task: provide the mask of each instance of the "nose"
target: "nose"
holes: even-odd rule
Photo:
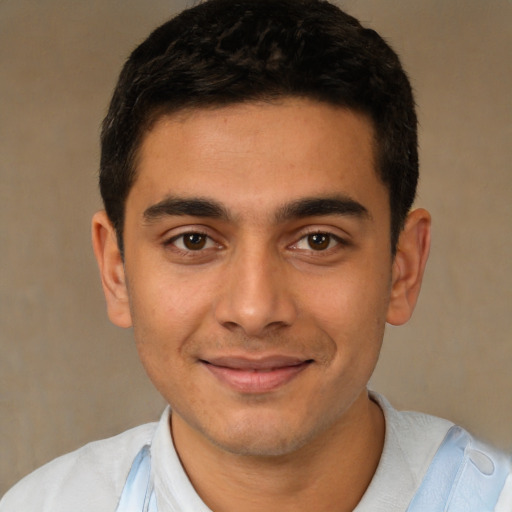
[[[296,318],[297,311],[284,262],[280,260],[279,255],[273,254],[271,250],[263,248],[246,247],[239,249],[226,265],[223,282],[215,308],[215,318],[224,327],[230,330],[241,330],[247,337],[261,337],[281,328],[292,325]]]

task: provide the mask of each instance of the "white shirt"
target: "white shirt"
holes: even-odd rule
[[[151,443],[152,474],[156,492],[159,512],[211,512],[195,491],[180,462],[174,447],[169,425],[170,411],[167,407],[158,423],[146,424],[109,439],[88,444],[76,451],[58,458],[27,476],[8,492],[0,502],[0,512],[114,512],[134,458],[144,444]],[[381,459],[374,477],[361,501],[353,512],[404,512],[420,484],[434,455],[452,424],[448,421],[415,412],[399,412],[393,409],[383,397],[372,393],[372,397],[377,401],[384,412],[386,423],[385,442]],[[508,486],[504,495],[512,490],[512,479],[509,479]]]

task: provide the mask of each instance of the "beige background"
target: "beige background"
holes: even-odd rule
[[[129,333],[109,326],[89,240],[89,218],[100,205],[96,187],[99,128],[119,67],[130,50],[154,27],[186,4],[185,0],[89,0],[0,0],[0,359],[0,494],[17,479],[41,464],[92,439],[108,436],[157,417],[164,404],[141,371]],[[372,383],[399,407],[416,408],[453,419],[504,448],[512,449],[512,312],[511,165],[512,130],[511,89],[512,3],[508,0],[346,0],[346,9],[383,33],[401,55],[416,90],[421,124],[422,178],[418,203],[430,209],[434,218],[433,248],[423,294],[414,320],[404,328],[389,328],[383,357]]]

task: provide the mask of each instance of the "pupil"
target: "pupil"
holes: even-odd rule
[[[311,248],[315,250],[322,250],[327,248],[330,241],[330,237],[326,234],[319,233],[313,234],[308,236],[308,243]]]
[[[206,242],[206,238],[204,235],[197,233],[191,233],[184,235],[184,244],[188,249],[193,250],[197,250],[201,249],[205,246]]]

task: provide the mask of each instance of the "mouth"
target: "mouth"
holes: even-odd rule
[[[293,380],[314,362],[310,359],[306,360],[287,356],[271,356],[257,359],[233,357],[219,357],[199,361],[211,374],[223,384],[238,392],[253,394],[260,394],[274,391]]]

